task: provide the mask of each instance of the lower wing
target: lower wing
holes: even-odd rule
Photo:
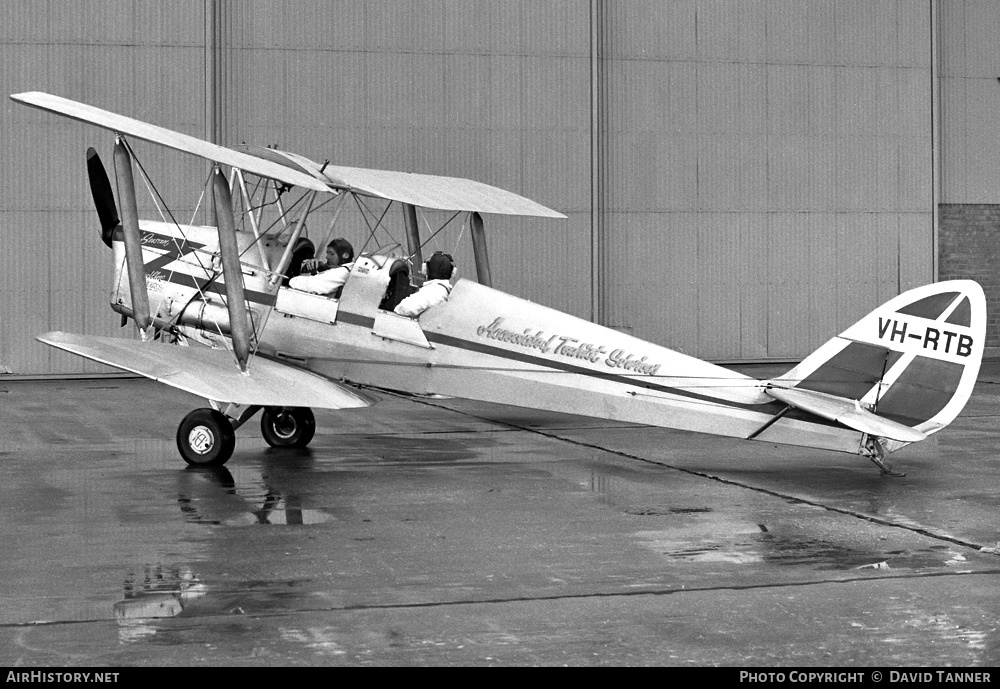
[[[60,332],[51,332],[37,337],[40,342],[98,362],[138,374],[209,400],[247,405],[325,408],[334,409],[365,407],[374,403],[375,399],[354,389],[292,366],[258,357],[253,360],[250,374],[242,374],[234,363],[232,354],[226,350],[203,347],[185,347],[155,342],[147,342]]]

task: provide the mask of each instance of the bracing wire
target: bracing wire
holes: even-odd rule
[[[375,213],[361,200],[360,195],[352,193],[351,195],[354,199],[361,215],[369,231],[369,235],[358,254],[364,253],[370,242],[374,240],[377,246],[378,241],[375,233],[379,227],[383,227],[389,236],[390,241],[395,242],[395,238],[389,230],[382,226],[382,222],[392,204],[392,200],[387,204],[373,226],[368,216],[375,219]]]
[[[185,242],[189,241],[181,226],[174,217],[165,201],[145,170],[141,160],[136,154],[130,143],[123,135],[119,139],[124,143],[132,159],[137,166],[151,196],[158,209],[160,209],[160,202],[162,202],[161,217],[167,222],[164,212],[168,215]],[[176,237],[171,238],[179,257],[183,251],[183,247]],[[201,285],[197,280],[193,280],[194,285],[202,299],[206,298]],[[210,272],[201,261],[196,251],[195,257],[203,271],[207,274]],[[182,309],[170,320],[172,324],[184,309]],[[117,162],[115,162],[115,168],[116,182],[118,179]],[[194,300],[194,294],[185,307]],[[213,276],[206,285],[217,277]],[[171,276],[176,271],[170,271]]]
[[[454,246],[450,254],[457,254],[460,245],[464,235],[468,222],[463,222]]]
[[[442,231],[457,217],[463,212],[461,211],[457,211],[425,240],[421,243],[420,248],[421,250],[438,234]],[[415,254],[412,254],[406,258],[410,261]]]

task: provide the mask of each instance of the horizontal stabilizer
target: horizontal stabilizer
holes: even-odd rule
[[[295,186],[321,191],[330,191],[328,185],[313,176],[270,161],[171,130],[65,98],[41,92],[26,92],[9,96],[14,101],[100,127],[122,134],[192,154],[220,164],[232,166],[259,176],[280,181]]]
[[[768,395],[791,406],[829,420],[838,422],[857,431],[902,442],[917,442],[927,438],[926,434],[916,429],[877,415],[861,407],[858,401],[810,390],[775,387],[771,386],[766,389]]]
[[[354,389],[291,366],[257,357],[252,362],[249,375],[240,373],[230,351],[197,346],[187,347],[167,344],[56,332],[52,332],[36,337],[41,342],[95,361],[138,374],[209,400],[248,405],[302,407],[335,409],[365,407],[375,403],[375,399]]]

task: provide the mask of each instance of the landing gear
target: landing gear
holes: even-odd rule
[[[303,448],[307,446],[314,436],[316,427],[314,413],[307,407],[265,407],[262,413],[261,424],[261,431],[264,439],[271,447],[284,447]]]
[[[892,471],[891,466],[886,464],[884,460],[886,453],[882,440],[878,437],[865,434],[863,438],[860,454],[867,457],[880,468],[882,474],[895,477],[904,477],[906,473],[901,473]]]
[[[231,457],[235,448],[235,430],[252,417],[260,407],[230,404],[222,411],[209,408],[197,409],[186,416],[178,427],[176,438],[177,446],[184,461],[193,466],[219,467],[225,464]],[[316,428],[314,413],[307,407],[265,407],[262,412],[261,429],[265,441],[272,447],[291,448],[305,448],[314,436]]]
[[[230,459],[235,447],[235,434],[232,424],[224,414],[213,409],[203,408],[192,412],[183,419],[177,430],[176,440],[178,448],[185,462],[194,466],[222,466]]]

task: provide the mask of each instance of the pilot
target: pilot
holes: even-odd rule
[[[330,241],[326,248],[326,261],[314,258],[304,260],[301,265],[301,274],[289,280],[289,287],[294,289],[317,294],[339,297],[340,291],[346,281],[352,267],[354,258],[354,248],[345,238],[337,238]]]
[[[426,270],[427,280],[418,291],[402,300],[395,308],[395,313],[412,318],[416,318],[426,310],[448,299],[452,286],[449,280],[454,276],[455,266],[451,256],[442,252],[437,252],[426,262]]]

